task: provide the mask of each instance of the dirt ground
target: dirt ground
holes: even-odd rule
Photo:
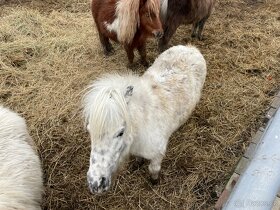
[[[158,185],[152,186],[149,181],[149,176],[146,164],[137,170],[132,170],[130,161],[118,175],[110,192],[100,196],[91,195],[86,185],[86,173],[89,164],[90,144],[89,137],[84,128],[80,112],[80,102],[83,90],[91,81],[101,74],[116,71],[125,72],[127,59],[124,51],[121,46],[114,44],[115,52],[110,58],[103,55],[90,12],[88,0],[0,0],[0,103],[13,109],[25,117],[31,134],[37,146],[43,165],[45,189],[42,209],[202,209],[211,209],[223,187],[231,175],[232,171],[255,131],[262,125],[263,115],[279,86],[280,78],[280,1],[268,0],[229,0],[217,1],[216,8],[206,25],[204,33],[205,37],[203,41],[191,40],[190,35],[190,26],[180,26],[169,45],[192,43],[199,48],[207,61],[208,73],[202,99],[189,121],[172,136],[162,167],[161,181]],[[148,58],[151,64],[158,54],[156,40],[150,39],[148,46]],[[141,75],[146,69],[138,64],[133,71]]]

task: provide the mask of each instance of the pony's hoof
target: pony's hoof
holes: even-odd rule
[[[127,66],[128,69],[133,69],[135,66],[135,64],[133,63],[128,63]]]
[[[141,60],[141,64],[145,67],[149,67],[149,62],[145,60]]]
[[[155,179],[151,177],[150,180],[151,184],[154,185],[158,185],[160,181],[160,179],[159,178]]]
[[[191,38],[195,38],[196,36],[195,32],[194,34],[193,32],[191,35]]]
[[[205,39],[201,36],[199,36],[198,39],[200,41],[204,41]]]
[[[187,44],[191,41],[190,38],[183,38],[182,41]]]
[[[109,50],[104,50],[104,55],[106,56],[110,56],[114,54],[114,49],[113,48]]]
[[[169,47],[167,45],[163,45],[159,44],[158,49],[159,53],[161,53],[167,49]]]
[[[128,70],[129,69],[133,69],[132,70],[137,68],[139,65],[139,63],[131,62],[130,61],[127,65]]]

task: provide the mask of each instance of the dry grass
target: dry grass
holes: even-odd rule
[[[90,147],[88,136],[84,130],[79,111],[81,92],[90,81],[105,72],[118,71],[125,71],[126,57],[123,49],[115,44],[115,54],[107,58],[103,56],[96,31],[90,14],[88,0],[32,0],[0,0],[0,67],[0,103],[10,107],[21,114],[26,118],[32,136],[36,143],[42,160],[45,177],[45,194],[43,204],[44,209],[206,209],[211,207],[217,199],[217,192],[227,181],[235,164],[245,149],[253,132],[261,125],[263,115],[275,92],[279,88],[280,76],[280,21],[279,10],[280,4],[273,0],[260,1],[250,0],[226,0],[218,2],[215,12],[206,25],[205,40],[201,42],[190,39],[190,26],[181,26],[170,43],[173,45],[189,42],[200,48],[208,63],[208,76],[201,102],[187,124],[172,136],[166,157],[163,162],[161,182],[156,186],[151,186],[148,180],[147,164],[135,171],[128,167],[119,174],[111,191],[104,196],[92,196],[88,191],[85,177],[88,166]],[[156,42],[151,39],[148,51],[148,58],[152,62],[157,55]],[[134,71],[141,74],[146,70],[138,65]]]

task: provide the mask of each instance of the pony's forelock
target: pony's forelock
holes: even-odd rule
[[[158,0],[147,0],[147,4],[146,2],[149,11],[152,12],[158,17],[160,12],[160,1]]]
[[[119,0],[116,5],[116,15],[119,20],[119,26],[117,29],[117,33],[118,41],[122,43],[129,44],[131,43],[140,24],[140,18],[139,14],[140,0]],[[160,1],[158,0],[147,0],[146,5],[149,11],[152,12],[158,17],[160,12]]]
[[[117,29],[117,35],[119,42],[128,44],[132,42],[133,39],[138,27],[140,23],[139,11],[140,1],[141,0],[121,0],[117,2],[116,9],[116,15],[118,19],[119,17],[119,26]]]
[[[116,131],[115,129],[123,122],[125,122],[127,126],[128,132],[130,132],[130,125],[127,105],[126,101],[122,92],[116,89],[109,87],[103,87],[98,83],[92,85],[90,91],[85,95],[84,100],[84,111],[85,123],[90,126],[88,127],[91,137],[92,141],[99,141],[102,139],[102,135],[107,132]]]

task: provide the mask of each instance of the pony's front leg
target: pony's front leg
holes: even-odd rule
[[[159,175],[161,168],[161,164],[163,157],[164,156],[160,155],[156,157],[157,158],[152,159],[150,163],[148,169],[149,167],[149,171],[151,176],[151,180],[152,184],[157,184],[159,180]]]
[[[173,35],[176,31],[179,26],[183,21],[183,17],[182,16],[178,16],[173,14],[172,15],[168,14],[167,17],[166,22],[164,26],[164,35],[159,39],[158,48],[159,46],[159,51],[161,52],[167,49],[168,43]]]
[[[203,28],[205,24],[205,23],[209,16],[205,17],[201,20],[199,21],[198,26],[198,32],[197,36],[199,40],[202,40],[202,34]]]
[[[98,30],[99,34],[99,38],[102,45],[103,50],[105,55],[108,56],[111,54],[112,54],[113,50],[113,48],[109,40],[109,38],[104,35],[99,31]]]
[[[133,66],[134,55],[133,48],[131,45],[126,45],[124,46],[127,54],[128,60],[129,62],[127,66],[128,68],[132,68]]]
[[[194,22],[196,23],[193,23],[191,36],[192,38],[196,37],[196,33],[198,28],[199,23],[198,22]]]
[[[143,44],[137,47],[137,49],[140,55],[141,59],[141,64],[146,67],[150,66],[149,65],[149,64],[146,58],[146,45],[144,42]]]

